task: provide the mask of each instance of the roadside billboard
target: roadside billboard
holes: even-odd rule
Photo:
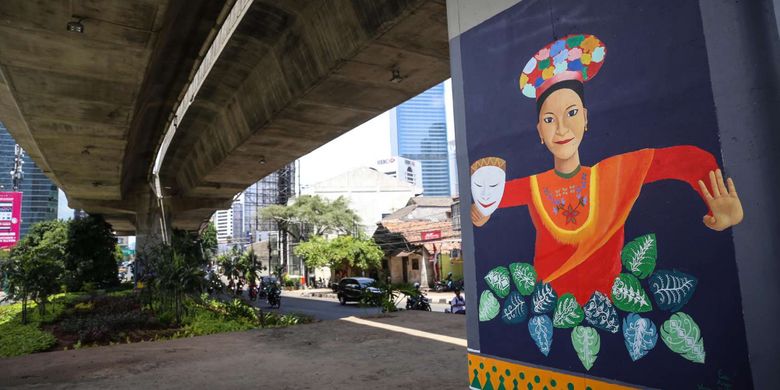
[[[22,192],[0,192],[0,248],[8,248],[13,246],[20,240],[21,212]]]

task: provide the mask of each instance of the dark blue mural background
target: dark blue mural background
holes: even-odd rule
[[[507,160],[507,181],[552,169],[552,155],[537,140],[535,102],[521,95],[517,79],[527,61],[540,48],[559,37],[576,33],[593,33],[607,45],[606,61],[597,77],[585,85],[585,105],[589,111],[589,128],[579,150],[583,165],[590,166],[609,156],[650,147],[656,148],[678,145],[695,145],[714,154],[722,167],[716,119],[698,1],[630,2],[615,0],[594,2],[526,0],[461,35],[461,44],[469,162],[488,156],[497,156]],[[540,353],[530,337],[526,323],[509,327],[498,319],[480,324],[480,351],[485,354],[639,385],[663,388],[719,388],[728,383],[735,388],[752,388],[731,232],[714,232],[705,227],[701,220],[707,209],[701,198],[685,183],[667,180],[645,186],[627,221],[626,241],[654,231],[658,240],[658,269],[676,269],[696,276],[699,280],[697,291],[682,311],[691,315],[701,328],[706,352],[706,365],[693,363],[668,349],[659,336],[657,347],[637,362],[631,362],[621,334],[601,333],[601,351],[591,371],[585,371],[572,346],[569,329],[556,329],[549,358]],[[488,288],[481,278],[495,266],[533,259],[535,230],[526,207],[498,210],[484,227],[474,229],[478,294]],[[671,314],[657,310],[643,314],[660,327]]]

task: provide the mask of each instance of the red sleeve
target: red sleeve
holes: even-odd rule
[[[709,187],[709,172],[718,169],[715,157],[710,153],[697,147],[685,145],[658,149],[654,150],[653,160],[645,178],[644,183],[651,183],[659,180],[670,179],[683,181],[687,183],[704,199],[698,184],[698,180],[703,180]]]
[[[526,205],[531,202],[530,185],[530,181],[528,177],[521,178],[512,180],[506,183],[501,203],[499,204],[499,208],[512,207]]]

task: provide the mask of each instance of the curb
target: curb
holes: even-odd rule
[[[310,294],[305,294],[312,297],[327,298],[337,298],[337,295],[333,293],[308,293]]]

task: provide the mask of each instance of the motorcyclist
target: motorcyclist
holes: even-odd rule
[[[267,298],[268,305],[280,307],[281,289],[279,281],[275,281],[270,283],[268,287]]]
[[[447,276],[444,281],[446,287],[451,290],[453,286],[452,273],[453,272],[449,272]]]
[[[253,280],[251,280],[249,286],[248,293],[249,291],[249,296],[251,300],[255,300],[257,296],[257,286],[255,281]]]
[[[451,299],[450,304],[451,305],[450,312],[454,314],[465,314],[465,298],[461,294],[460,290],[456,289],[454,292],[456,296]]]
[[[424,295],[421,290],[421,286],[419,282],[414,282],[414,288],[413,292],[407,299],[406,309],[420,309],[422,302],[424,302]]]

